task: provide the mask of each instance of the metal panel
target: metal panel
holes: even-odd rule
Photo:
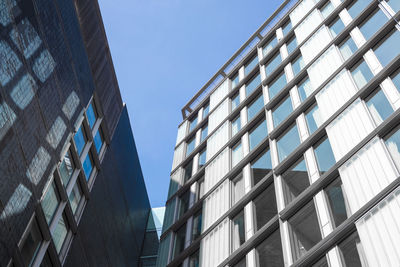
[[[295,26],[302,18],[303,20],[304,15],[308,13],[313,7],[315,5],[315,1],[313,0],[304,0],[289,14],[292,25],[293,26]]]
[[[211,232],[201,241],[201,246],[200,267],[211,267],[218,266],[224,259],[228,257],[229,253],[229,226],[230,220],[227,218],[222,222]]]
[[[207,192],[214,186],[228,173],[229,169],[229,149],[228,147],[223,151],[206,167],[205,171],[204,192]]]
[[[182,162],[184,155],[184,147],[185,143],[182,143],[175,149],[174,154],[172,169],[174,169]]]
[[[324,24],[322,27],[318,29],[318,31],[313,34],[304,44],[300,47],[301,53],[303,56],[304,63],[307,64],[317,55],[330,43],[332,39],[328,29]]]
[[[223,102],[210,114],[209,119],[208,126],[208,130],[210,133],[227,117],[229,113],[229,100],[228,98]]]
[[[179,125],[177,136],[176,144],[177,144],[183,140],[185,138],[187,130],[187,126],[188,122],[186,120],[180,127]]]
[[[229,121],[227,121],[216,131],[215,131],[213,135],[208,138],[207,143],[207,160],[211,159],[218,151],[219,150],[225,145],[229,138]]]
[[[210,96],[210,105],[209,107],[211,112],[214,109],[222,99],[227,95],[229,91],[228,82],[230,80],[226,79]]]
[[[297,38],[297,42],[300,43],[307,38],[310,33],[314,31],[314,30],[322,21],[322,17],[318,9],[316,9],[311,13],[300,23],[298,27],[295,28],[295,33]]]

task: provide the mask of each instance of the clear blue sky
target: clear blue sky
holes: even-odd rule
[[[181,109],[191,98],[276,9],[284,1],[270,0],[150,0],[99,0],[101,10],[123,100],[127,105],[147,189],[152,207],[164,206],[166,201],[178,124],[182,121]]]

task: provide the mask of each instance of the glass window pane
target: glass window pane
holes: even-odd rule
[[[246,257],[244,257],[244,258],[239,261],[239,262],[232,266],[235,267],[244,267],[248,266],[246,264]]]
[[[277,67],[282,61],[280,53],[278,52],[265,66],[265,68],[266,76],[270,75]]]
[[[94,109],[92,102],[91,102],[88,107],[86,111],[86,113],[89,125],[90,125],[90,128],[94,128],[93,127],[96,121],[96,117],[97,117],[95,112]]]
[[[366,259],[362,259],[362,255],[364,255],[362,244],[358,235],[356,231],[355,233],[350,236],[340,243],[338,244],[338,248],[340,252],[343,265],[346,267],[362,267],[366,265],[361,264],[366,262]]]
[[[385,39],[381,42],[373,49],[375,53],[375,54],[382,65],[382,66],[386,66],[387,65],[398,55],[399,55],[399,51],[398,47],[400,43],[400,32],[396,29],[395,29],[385,37]]]
[[[389,136],[390,137],[385,138],[385,142],[390,154],[391,154],[392,158],[399,170],[400,168],[400,130],[396,130],[396,131]]]
[[[81,154],[86,143],[86,138],[83,132],[82,126],[79,128],[74,136],[74,139],[77,151],[79,155]]]
[[[253,103],[248,106],[247,112],[248,122],[250,122],[255,116],[259,111],[263,109],[264,105],[263,94],[259,95]]]
[[[200,168],[204,166],[206,162],[206,149],[205,149],[201,151],[199,155],[199,168]]]
[[[332,218],[333,218],[334,226],[337,227],[348,218],[351,214],[349,208],[346,203],[345,200],[343,193],[343,185],[340,178],[338,178],[327,187],[324,190],[327,197],[329,207]]]
[[[231,107],[231,109],[232,111],[236,109],[240,104],[240,96],[241,95],[237,94],[232,98]]]
[[[254,186],[263,178],[269,173],[271,172],[272,168],[271,157],[269,149],[255,159],[251,164],[251,173],[253,186]]]
[[[276,95],[285,87],[287,83],[286,76],[284,72],[283,72],[276,77],[268,86],[269,95],[269,99],[271,99]]]
[[[86,175],[86,180],[89,180],[91,174],[93,169],[93,163],[92,158],[90,152],[89,152],[86,157],[82,165],[84,171],[85,177]]]
[[[277,210],[275,193],[274,184],[271,184],[260,194],[253,200],[255,215],[255,223],[256,231],[260,229],[277,214]]]
[[[274,36],[272,39],[267,42],[267,43],[263,48],[263,54],[264,56],[268,54],[275,46],[276,48],[276,46],[278,42],[277,43],[277,38]]]
[[[339,18],[337,18],[330,26],[330,31],[333,37],[335,38],[345,27],[341,19]]]
[[[292,252],[294,260],[295,261],[301,257],[322,239],[318,219],[313,201],[311,201],[291,218],[288,221],[290,229],[290,233],[292,248]]]
[[[206,118],[207,114],[208,116],[209,110],[209,104],[207,104],[203,109],[203,119]]]
[[[282,27],[282,31],[284,36],[292,29],[292,25],[290,19],[289,21],[285,23],[286,24]]]
[[[232,137],[237,133],[240,131],[241,127],[241,123],[240,116],[236,117],[231,123],[231,131],[232,129],[231,135]]]
[[[269,236],[259,245],[255,248],[257,265],[258,267],[271,266],[284,266],[282,246],[279,228]]]
[[[197,113],[194,118],[190,121],[189,132],[191,132],[197,125],[197,120],[198,118]]]
[[[189,208],[190,192],[190,190],[188,190],[179,197],[179,205],[178,214],[177,218],[179,219],[180,218],[186,213]]]
[[[259,145],[262,140],[266,137],[268,133],[266,121],[264,119],[260,124],[256,126],[256,128],[251,130],[249,134],[249,141],[250,151],[251,151],[258,145]]]
[[[233,225],[232,232],[233,230],[232,237],[232,245],[233,251],[239,248],[245,241],[245,229],[244,212],[242,211],[232,219]]]
[[[206,124],[202,129],[201,134],[201,138],[200,142],[202,142],[207,138],[208,134],[208,125]]]
[[[344,59],[345,60],[346,60],[352,56],[357,50],[358,49],[352,38],[349,36],[346,40],[342,42],[339,46],[340,51]]]
[[[232,201],[233,201],[232,205],[236,204],[245,194],[244,180],[242,174],[239,175],[239,176],[232,180],[233,188],[233,196]]]
[[[391,76],[392,81],[399,92],[400,94],[400,71],[397,71],[396,73]]]
[[[287,156],[297,148],[300,143],[300,140],[297,128],[297,125],[294,125],[290,127],[288,131],[281,136],[277,141],[277,145],[279,160],[280,162],[284,160]]]
[[[186,166],[185,164],[184,171],[184,183],[185,183],[190,179],[192,175],[193,164],[193,160],[192,158]]]
[[[237,143],[232,149],[232,167],[236,166],[236,164],[240,162],[242,160],[243,156],[243,151],[241,142]]]
[[[50,185],[41,203],[42,208],[47,222],[49,225],[55,213],[59,203],[59,198],[57,192],[56,186],[54,182],[54,180]]]
[[[324,18],[326,18],[331,14],[334,9],[334,7],[332,3],[330,2],[332,1],[328,1],[321,9],[321,13]]]
[[[194,150],[195,146],[196,136],[194,136],[188,141],[187,146],[186,156],[187,156]]]
[[[368,40],[374,35],[374,34],[378,32],[378,31],[388,20],[388,19],[384,13],[378,8],[373,14],[369,15],[369,16],[359,27],[359,29],[367,41]]]
[[[393,10],[397,13],[399,10],[400,12],[400,1],[398,0],[386,0],[386,1]]]
[[[185,224],[175,233],[175,237],[173,251],[173,258],[174,258],[182,252],[184,248],[186,235],[186,224]]]
[[[20,243],[22,243],[20,251],[21,251],[21,256],[23,261],[26,266],[31,266],[34,260],[42,242],[43,238],[41,233],[37,222],[35,218],[31,224],[29,232],[22,242]]]
[[[302,81],[297,87],[299,92],[299,95],[302,103],[309,95],[311,95],[314,90],[312,87],[311,83],[308,77]]]
[[[93,139],[94,139],[94,143],[97,153],[100,153],[101,148],[102,148],[103,143],[103,139],[100,128],[95,135]]]
[[[232,89],[234,89],[239,83],[239,77],[238,72],[236,75],[235,73],[235,77],[234,75],[231,80],[232,82]]]
[[[246,91],[246,96],[248,96],[261,84],[261,80],[259,72],[255,77],[251,79],[252,80],[245,85]]]
[[[196,240],[199,236],[200,237],[202,229],[202,210],[200,210],[194,215],[193,220],[192,237],[192,241]]]
[[[369,98],[366,103],[367,103],[368,108],[373,118],[377,125],[381,123],[392,114],[394,110],[393,109],[390,104],[382,90],[378,90],[371,96]]]
[[[272,111],[273,123],[275,128],[287,118],[293,110],[290,96],[289,94],[285,99],[281,101],[276,108]]]
[[[283,187],[285,202],[286,205],[292,201],[310,185],[310,182],[305,161],[302,156],[297,162],[281,175]]]
[[[64,186],[66,187],[73,173],[74,169],[74,163],[73,163],[70,151],[68,150],[62,162],[60,163],[59,168],[60,176]]]
[[[373,78],[373,75],[371,71],[365,61],[361,60],[356,66],[352,68],[351,73],[356,84],[360,89],[366,84]]]
[[[71,206],[71,208],[74,214],[75,214],[76,211],[78,207],[80,201],[82,197],[82,194],[80,186],[78,181],[77,181],[68,197],[69,198],[69,202]]]
[[[336,163],[332,150],[329,140],[326,136],[321,143],[320,141],[320,143],[315,147],[314,146],[314,151],[317,162],[318,167],[321,174],[325,173],[327,171]]]
[[[287,48],[288,54],[290,54],[296,49],[298,44],[297,45],[297,40],[295,36],[287,43]]]
[[[52,262],[48,252],[46,250],[46,252],[43,258],[41,264],[40,262],[40,267],[52,267],[54,266]]]
[[[199,264],[199,251],[198,249],[195,253],[190,256],[189,261],[189,267],[197,267],[201,266]]]
[[[294,76],[295,76],[304,68],[305,64],[303,60],[302,56],[299,56],[292,64],[292,68]]]
[[[305,113],[305,116],[308,128],[310,135],[316,131],[322,124],[322,118],[317,104],[314,105],[316,106],[314,106]]]
[[[372,0],[356,0],[347,8],[348,12],[353,19],[357,17],[361,12],[363,10],[364,10],[371,1]]]
[[[61,216],[53,232],[52,233],[52,238],[55,246],[58,253],[60,253],[62,246],[63,245],[68,232],[68,225],[66,224],[66,220],[63,213],[63,216]]]
[[[246,63],[244,69],[245,75],[246,75],[258,65],[258,56],[256,55],[255,57],[250,60],[250,61]]]

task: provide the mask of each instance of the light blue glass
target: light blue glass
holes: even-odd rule
[[[54,180],[50,185],[41,203],[41,205],[47,222],[49,225],[55,213],[59,203],[56,186],[54,182]]]
[[[101,148],[103,144],[103,140],[99,130],[94,137],[94,143],[97,153],[100,153]]]
[[[195,143],[196,139],[195,136],[190,140],[188,141],[187,146],[186,156],[187,156],[193,151],[195,147]]]
[[[89,152],[85,159],[82,165],[84,171],[85,177],[86,175],[86,180],[89,180],[90,176],[91,173],[93,168],[92,164],[92,160]]]
[[[271,99],[275,96],[285,87],[287,83],[285,73],[283,72],[279,75],[278,75],[272,83],[268,85],[269,97]]]
[[[324,138],[326,139],[316,147],[315,146],[314,151],[318,166],[320,173],[322,174],[329,170],[336,162],[333,153],[330,143],[328,138]]]
[[[305,116],[310,135],[316,131],[320,125],[319,124],[318,118],[319,114],[319,110],[318,105],[316,105],[306,113]],[[316,119],[317,117],[317,121]]]
[[[357,84],[358,88],[361,88],[370,81],[373,77],[373,75],[367,64],[366,65],[365,61],[361,61],[351,72],[351,73],[356,84]]]
[[[356,0],[347,8],[348,12],[353,19],[357,17],[367,6],[371,1],[372,0]]]
[[[265,71],[267,76],[271,74],[277,67],[282,61],[280,53],[278,52],[265,66]]]
[[[240,104],[240,96],[241,95],[237,94],[232,98],[232,105],[231,103],[232,111],[236,109]]]
[[[258,112],[262,109],[263,109],[264,105],[263,95],[261,95],[248,107],[247,112],[248,118],[248,122],[250,122]]]
[[[79,155],[81,154],[84,147],[86,143],[86,139],[83,132],[82,128],[83,126],[79,127],[79,128],[74,136],[74,139],[77,151]]]
[[[234,166],[242,160],[243,156],[243,151],[241,142],[237,143],[232,149],[232,166]]]
[[[400,1],[398,0],[386,0],[386,1],[393,10],[397,13],[399,10],[400,12]]]
[[[331,23],[330,30],[330,31],[333,37],[336,37],[345,27],[341,19],[339,18],[338,17],[332,25]]]
[[[300,140],[297,128],[298,127],[294,124],[286,133],[277,140],[277,145],[279,161],[281,162],[292,152],[297,148],[300,143]]]
[[[400,92],[400,71],[399,71],[396,73],[391,77],[392,81],[396,87],[399,92]]]
[[[239,76],[237,73],[232,79],[232,89],[234,89],[239,83]]]
[[[298,57],[292,64],[292,68],[294,76],[295,76],[304,68],[305,64],[303,60],[302,56]]]
[[[328,1],[327,4],[324,5],[321,10],[321,13],[324,18],[326,18],[331,14],[334,9],[334,7],[332,3],[330,2],[332,1]]]
[[[378,125],[391,115],[394,111],[382,90],[378,90],[367,102],[367,105],[374,120]]]
[[[356,45],[351,37],[348,37],[345,41],[340,44],[339,48],[342,55],[344,59],[345,60],[346,60],[352,56],[355,52],[358,49]]]
[[[273,110],[272,114],[274,126],[275,128],[288,117],[293,110],[290,96],[287,96],[285,100],[279,104],[277,108],[274,110]]]
[[[190,120],[189,132],[191,132],[197,125],[197,120],[198,118],[197,113],[191,122]]]
[[[251,81],[247,83],[245,87],[246,89],[246,96],[249,96],[261,83],[261,78],[259,72]]]
[[[203,142],[207,137],[208,135],[208,125],[205,125],[202,130],[201,133],[201,141],[199,142]]]
[[[272,170],[272,166],[270,150],[267,150],[253,162],[251,164],[251,170],[252,174],[253,186],[255,185],[263,178]]]
[[[268,134],[267,125],[265,120],[263,120],[258,126],[249,133],[249,139],[250,151],[252,151]]]
[[[398,130],[395,132],[387,138],[386,138],[385,142],[390,153],[398,169],[400,169],[400,130]]]
[[[263,48],[263,54],[264,56],[268,54],[275,46],[276,48],[276,46],[278,42],[276,37],[274,36]]]
[[[287,44],[288,55],[289,54],[290,54],[296,49],[298,44],[297,45],[297,41],[296,37],[293,37]]]
[[[199,159],[199,168],[200,168],[205,165],[206,161],[206,149],[204,149],[204,150],[200,152]]]
[[[203,109],[203,119],[208,115],[209,111],[209,104],[207,104]]]
[[[258,56],[255,56],[255,57],[250,60],[252,61],[250,61],[246,64],[244,69],[245,73],[245,75],[246,75],[252,71],[258,64],[259,60],[258,62]]]
[[[76,214],[75,213],[77,209],[82,196],[81,190],[79,184],[79,182],[77,181],[73,188],[68,197],[71,208],[74,214]]]
[[[375,48],[374,49],[375,54],[382,65],[382,66],[386,66],[387,65],[398,55],[399,55],[400,36],[400,32],[396,29],[389,34],[390,35],[386,39]]]
[[[374,34],[378,32],[378,31],[388,20],[388,19],[384,13],[378,8],[374,13],[373,15],[368,18],[367,19],[367,20],[360,25],[359,28],[366,40],[369,40]]]
[[[313,91],[313,89],[310,81],[308,77],[302,81],[297,87],[298,87],[298,90],[301,102],[303,102]]]
[[[231,136],[233,137],[234,135],[240,131],[241,127],[241,125],[240,116],[238,117],[232,121],[232,125],[231,126],[232,132]]]
[[[288,32],[292,29],[292,25],[290,20],[282,27],[282,31],[284,36],[287,35]]]
[[[67,225],[64,218],[64,215],[60,217],[60,218],[52,233],[52,238],[55,246],[58,253],[60,253],[62,246],[63,245],[68,232]]]
[[[90,103],[88,107],[86,112],[89,125],[90,125],[90,128],[94,128],[93,127],[96,121],[96,116],[92,103]]]

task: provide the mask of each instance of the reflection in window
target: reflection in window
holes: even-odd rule
[[[236,166],[236,164],[240,162],[242,160],[243,156],[243,151],[241,142],[239,142],[233,147],[232,148],[232,167]]]
[[[49,186],[49,187],[41,203],[42,208],[47,222],[49,225],[55,213],[59,203],[59,199],[56,187],[54,180]]]
[[[187,190],[186,192],[182,194],[179,198],[179,207],[178,212],[177,219],[181,218],[187,211],[189,209],[190,191],[191,190]]]
[[[249,123],[255,116],[259,111],[263,109],[264,105],[263,95],[261,93],[256,99],[255,101],[254,101],[248,106],[247,111],[247,119]]]
[[[352,38],[350,36],[342,42],[339,46],[339,49],[344,59],[345,60],[346,60],[352,56],[358,48],[357,47]]]
[[[74,136],[74,139],[77,151],[79,155],[81,154],[86,143],[86,138],[84,134],[83,129],[82,130],[83,125],[81,125]]]
[[[238,92],[236,95],[232,97],[231,104],[231,110],[234,111],[240,104],[240,96]]]
[[[89,180],[91,174],[93,169],[93,162],[92,157],[90,152],[89,152],[86,157],[82,165],[84,171],[85,177],[86,175],[86,180]]]
[[[360,60],[351,70],[351,73],[354,80],[359,89],[360,89],[366,84],[373,78],[373,74],[364,60]]]
[[[398,91],[400,94],[400,71],[397,71],[396,73],[391,76],[391,79]]]
[[[377,125],[381,123],[392,114],[394,110],[393,109],[390,104],[382,90],[378,90],[372,94],[366,101],[366,103],[371,114],[373,118]]]
[[[90,125],[90,128],[94,128],[93,127],[96,121],[96,116],[97,118],[93,105],[93,103],[91,102],[88,107],[86,111],[86,113],[89,125]]]
[[[268,86],[269,94],[269,99],[271,99],[276,95],[285,87],[287,83],[286,76],[284,72],[283,72],[276,77]]]
[[[282,25],[282,31],[284,36],[292,29],[292,25],[290,20],[288,20],[284,25],[283,27]]]
[[[200,210],[194,214],[193,219],[192,237],[192,241],[196,240],[199,236],[200,237],[202,229],[202,210]]]
[[[37,219],[33,219],[32,223],[31,223],[29,232],[27,234],[21,242],[21,249],[20,249],[23,262],[26,266],[31,266],[38,252],[43,239],[42,235],[40,231],[39,226],[36,220]]]
[[[204,174],[203,177],[200,178],[198,182],[197,198],[197,200],[198,200],[203,197],[204,193]]]
[[[271,58],[267,64],[266,62],[265,68],[266,76],[269,76],[277,67],[282,61],[281,56],[279,52],[277,52],[277,53],[272,59]]]
[[[321,9],[321,13],[324,18],[326,18],[331,14],[334,9],[334,7],[332,3],[330,2],[332,1],[328,1]]]
[[[286,205],[292,201],[310,185],[310,182],[305,161],[302,156],[297,162],[281,175],[283,187],[285,202]]]
[[[287,118],[293,110],[290,96],[289,94],[285,99],[282,100],[272,112],[273,122],[275,128]]]
[[[186,222],[184,225],[179,228],[175,234],[174,244],[173,249],[173,253],[172,251],[173,257],[171,258],[174,258],[182,252],[184,248],[185,243],[186,231]]]
[[[359,27],[359,29],[363,35],[366,40],[369,40],[374,34],[378,32],[378,31],[388,20],[388,19],[385,15],[381,9],[377,8],[375,12],[374,12],[370,15],[368,17]]]
[[[251,162],[251,170],[252,182],[253,186],[254,186],[272,170],[271,155],[269,150],[267,150],[256,158],[255,160]]]
[[[232,231],[233,231],[232,236],[232,247],[233,251],[234,251],[240,247],[245,241],[245,229],[244,212],[242,211],[232,219],[233,226]]]
[[[303,102],[308,96],[312,94],[313,90],[311,83],[308,77],[304,79],[303,79],[298,86],[297,86],[301,102]]]
[[[192,254],[189,258],[189,267],[197,267],[201,266],[199,264],[199,250],[196,251],[196,252]]]
[[[234,89],[239,83],[239,77],[238,72],[236,75],[232,77],[231,82],[232,80],[232,89]]]
[[[275,46],[276,48],[277,42],[278,44],[277,38],[274,36],[273,38],[269,40],[263,48],[263,54],[264,56],[268,54]]]
[[[188,164],[184,166],[184,183],[185,183],[190,179],[192,175],[193,163],[193,159],[192,159],[187,163]]]
[[[292,217],[288,221],[290,229],[290,234],[292,249],[292,254],[295,261],[301,257],[322,239],[318,219],[313,201],[311,201],[299,211]]]
[[[99,129],[93,138],[95,147],[98,154],[99,152],[100,154],[101,147],[102,149],[103,141],[103,137],[101,131],[101,129]]]
[[[206,148],[205,148],[200,152],[199,157],[199,169],[205,165],[206,161]]]
[[[277,210],[275,192],[274,185],[273,183],[270,185],[260,194],[253,200],[255,215],[255,224],[256,230],[259,230],[269,221],[276,215],[277,215]]]
[[[231,135],[232,137],[237,133],[240,131],[241,127],[241,121],[240,116],[236,117],[231,123]]]
[[[314,148],[314,152],[317,162],[318,167],[321,174],[325,173],[327,171],[336,163],[332,150],[329,140],[326,136]]]
[[[245,75],[246,75],[258,65],[258,57],[256,54],[256,56],[252,58],[249,62],[246,63],[244,69]]]
[[[348,267],[361,267],[365,266],[366,259],[363,258],[364,253],[363,249],[362,244],[358,235],[356,231],[355,233],[350,236],[340,243],[338,244],[338,248],[340,252],[343,265],[343,266]]]
[[[372,1],[370,0],[356,0],[347,8],[348,12],[353,19],[357,17],[361,12],[361,11],[365,9],[367,5]]]
[[[290,54],[296,49],[298,44],[297,41],[296,37],[294,35],[287,44],[287,48],[288,54]]]
[[[396,14],[399,10],[400,12],[400,1],[396,0],[385,0],[388,4],[395,12]]]
[[[70,151],[68,150],[59,166],[59,168],[60,176],[64,186],[66,187],[67,186],[72,175],[74,169],[74,165]]]
[[[267,129],[267,125],[265,119],[254,128],[249,132],[249,141],[250,151],[251,151],[258,145],[259,145],[262,140],[266,137],[268,133]]]
[[[259,245],[255,248],[257,265],[255,265],[259,267],[270,266],[284,266],[282,247],[280,233],[279,228],[269,236]]]
[[[246,96],[248,96],[261,84],[261,80],[259,72],[257,75],[252,78],[250,82],[247,82],[245,86],[246,92]]]
[[[201,131],[201,138],[200,142],[202,142],[207,138],[208,134],[208,126],[206,123],[205,127],[204,125]]]
[[[195,146],[196,136],[194,136],[190,139],[189,140],[187,144],[186,156],[187,156],[194,150]]]
[[[390,154],[391,154],[392,158],[394,162],[400,171],[400,131],[398,128],[396,131],[389,136],[385,138],[385,142]]]
[[[339,18],[337,18],[329,27],[331,33],[334,39],[345,27],[341,19]]]
[[[82,197],[82,192],[78,181],[77,181],[68,197],[71,208],[74,215],[78,207],[80,201]]]
[[[277,138],[277,145],[279,160],[280,162],[284,160],[287,156],[297,148],[300,143],[300,140],[296,124],[295,124],[290,127],[288,131],[283,134],[278,140]]]
[[[310,135],[316,131],[322,124],[322,120],[319,109],[317,104],[316,104],[308,110],[306,111],[305,116],[309,132]]]
[[[384,40],[383,40],[376,45],[373,49],[377,58],[384,67],[390,63],[397,55],[399,55],[398,45],[400,44],[400,32],[395,28],[393,31],[384,37]]]
[[[303,59],[301,55],[297,57],[292,63],[292,68],[294,76],[295,76],[304,68],[305,64]]]
[[[209,105],[208,103],[205,107],[204,105],[203,112],[203,116],[202,117],[203,119],[206,118],[207,114],[208,116],[209,110]]]
[[[333,218],[334,226],[337,227],[343,222],[351,215],[350,210],[345,200],[343,192],[343,185],[341,180],[342,179],[338,178],[324,189],[328,202],[329,207],[332,218]]]
[[[241,173],[232,181],[233,189],[233,196],[232,201],[233,201],[232,205],[236,204],[245,194],[244,180],[242,175]]]
[[[191,132],[197,125],[197,120],[198,118],[197,113],[194,118],[189,122],[190,126],[189,124],[189,132]]]
[[[60,253],[61,249],[63,245],[68,232],[68,226],[66,222],[67,222],[65,215],[63,214],[60,218],[55,228],[52,233],[52,238],[55,246],[58,253]]]

